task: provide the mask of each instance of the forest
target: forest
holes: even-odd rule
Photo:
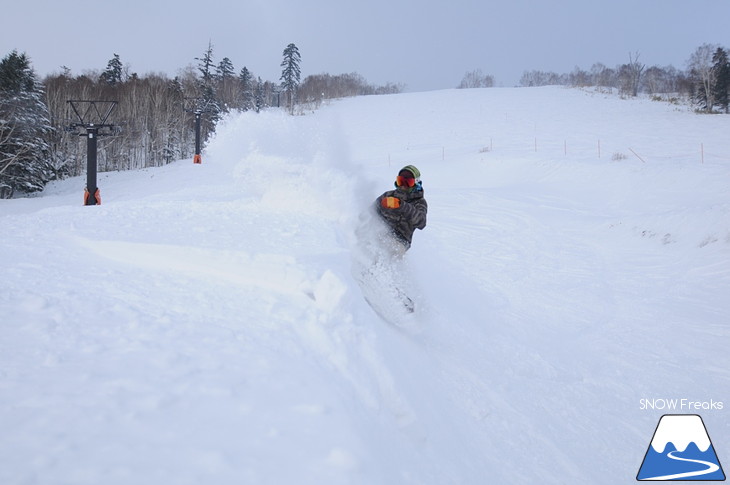
[[[393,94],[404,91],[401,84],[371,85],[358,73],[334,75],[323,73],[301,78],[301,56],[295,44],[289,44],[283,52],[282,75],[278,82],[263,80],[243,66],[238,72],[228,56],[216,61],[211,43],[202,55],[172,78],[164,74],[137,75],[115,53],[104,69],[75,76],[67,69],[39,80],[26,53],[12,51],[0,60],[0,199],[41,191],[49,181],[82,174],[86,171],[87,149],[84,127],[91,123],[107,125],[98,142],[98,171],[127,170],[158,166],[192,156],[195,148],[195,114],[201,115],[200,136],[204,142],[215,131],[216,123],[229,111],[258,111],[272,107],[286,108],[293,116],[317,108],[324,100],[355,96]],[[559,85],[617,90],[623,96],[633,97],[645,93],[658,100],[687,100],[703,113],[728,112],[730,84],[730,64],[726,48],[705,44],[691,54],[685,71],[672,67],[644,66],[638,53],[629,55],[629,62],[611,69],[598,62],[587,71],[578,68],[567,74],[525,70],[519,86]],[[495,78],[478,69],[465,74],[458,88],[486,88],[495,86]]]
[[[287,106],[294,115],[305,109],[315,109],[324,99],[373,94],[390,94],[402,91],[401,85],[372,86],[357,73],[337,75],[322,74],[300,79],[300,56],[295,45],[291,44],[285,49],[280,82],[265,81],[244,67],[237,72],[228,56],[215,63],[211,44],[202,55],[172,78],[162,74],[139,75],[131,71],[115,53],[103,70],[73,76],[67,68],[40,81],[31,67],[31,60],[26,54],[13,51],[0,60],[0,198],[40,191],[48,181],[82,174],[86,171],[87,146],[83,124],[98,123],[114,100],[113,110],[106,121],[110,129],[98,133],[98,172],[159,166],[192,156],[195,148],[195,111],[201,112],[201,138],[205,141],[214,131],[217,122],[229,111],[258,111],[272,107]],[[96,101],[95,106],[82,101]]]

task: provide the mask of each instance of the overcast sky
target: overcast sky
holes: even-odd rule
[[[90,70],[103,70],[115,53],[136,73],[163,72],[171,77],[203,55],[210,41],[213,45],[215,63],[228,56],[238,73],[243,66],[264,79],[279,82],[283,49],[290,43],[296,44],[302,57],[302,79],[309,74],[358,72],[373,84],[404,83],[408,92],[456,87],[466,72],[478,69],[495,77],[498,86],[516,85],[524,71],[536,69],[566,73],[578,66],[587,70],[598,61],[612,68],[629,60],[629,54],[639,52],[641,63],[685,69],[688,57],[704,42],[730,48],[730,0],[354,0],[115,0],[12,0],[0,5],[0,58],[15,49],[28,55],[40,78],[67,65],[75,75]]]

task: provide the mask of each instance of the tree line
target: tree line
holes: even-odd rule
[[[194,111],[205,111],[200,128],[203,141],[209,138],[221,117],[232,110],[257,112],[268,107],[285,105],[293,115],[297,107],[301,110],[317,107],[323,100],[353,96],[400,93],[404,88],[401,84],[371,85],[357,73],[336,75],[324,74],[310,75],[301,82],[300,55],[296,45],[290,44],[283,51],[281,83],[265,81],[245,67],[237,72],[228,56],[216,62],[211,43],[201,56],[172,79],[163,74],[149,74],[142,77],[131,71],[115,53],[104,70],[73,76],[68,68],[39,81],[26,54],[13,51],[0,61],[0,198],[10,197],[16,192],[29,193],[42,190],[48,181],[83,174],[86,161],[86,140],[68,128],[76,119],[68,100],[94,100],[117,101],[116,107],[109,121],[116,127],[114,135],[100,140],[98,148],[98,171],[135,169],[162,165],[191,156],[194,149]],[[627,96],[668,94],[690,98],[702,112],[730,111],[730,63],[726,48],[705,43],[690,56],[685,72],[672,67],[647,67],[639,61],[639,54],[630,54],[628,63],[611,68],[597,62],[588,72],[578,68],[567,74],[539,71],[526,71],[519,82],[521,86],[563,85],[615,89]],[[494,87],[494,77],[475,70],[464,75],[459,88]]]
[[[612,68],[607,67],[601,63],[596,63],[587,71],[577,67],[571,73],[563,74],[535,70],[525,71],[520,80],[520,86],[562,85],[576,87],[597,87],[617,90],[624,96],[637,96],[640,92],[654,96],[667,95],[686,97],[701,111],[710,113],[718,110],[728,114],[730,97],[730,63],[727,49],[716,45],[704,44],[695,50],[687,61],[687,69],[683,71],[671,66],[662,67],[654,66],[648,67],[639,61],[639,54],[630,54],[628,63]]]
[[[354,73],[335,76],[324,74],[309,76],[301,82],[301,56],[295,44],[290,44],[284,49],[280,82],[265,81],[244,66],[238,72],[228,56],[216,61],[213,47],[210,43],[202,55],[172,78],[162,74],[137,75],[115,53],[103,70],[75,75],[67,68],[40,81],[34,72],[27,54],[13,51],[0,61],[0,198],[10,197],[14,192],[29,193],[42,190],[48,181],[83,174],[86,169],[86,139],[68,127],[78,119],[68,100],[97,100],[118,102],[108,121],[115,126],[114,136],[99,138],[97,163],[99,172],[154,167],[192,156],[195,136],[194,111],[201,110],[201,139],[207,140],[224,114],[233,111],[259,111],[271,107],[286,106],[294,115],[296,107],[302,104],[320,103],[325,99],[370,94],[400,93],[402,86],[390,85],[382,87],[371,86],[360,76]],[[93,113],[86,113],[93,123]]]

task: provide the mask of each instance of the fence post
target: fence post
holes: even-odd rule
[[[644,163],[646,163],[644,159],[640,156],[631,148],[628,149],[638,158]]]

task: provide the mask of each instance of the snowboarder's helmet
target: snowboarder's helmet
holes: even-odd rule
[[[399,173],[405,171],[407,171],[411,173],[416,180],[417,183],[421,181],[420,176],[421,175],[419,170],[413,165],[407,165],[401,169]]]

